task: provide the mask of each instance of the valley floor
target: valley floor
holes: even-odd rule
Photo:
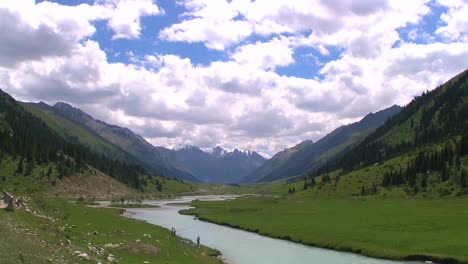
[[[0,263],[109,263],[109,255],[119,263],[172,263],[176,264],[189,263],[209,264],[222,263],[216,256],[216,251],[180,238],[171,236],[169,230],[140,221],[120,216],[120,209],[93,208],[71,203],[67,200],[39,198],[31,198],[28,203],[33,210],[17,209],[12,213],[0,209]],[[86,254],[90,260],[86,260],[73,254],[77,251]]]
[[[468,263],[468,198],[453,198],[433,199],[405,198],[386,199],[365,197],[334,199],[298,197],[291,196],[278,198],[247,198],[228,201],[205,202],[194,201],[195,208],[182,213],[197,215],[200,219],[254,232],[272,237],[285,239],[309,245],[345,251],[350,251],[378,258],[432,260],[441,263]]]

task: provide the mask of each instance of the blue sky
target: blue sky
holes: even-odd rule
[[[0,2],[0,59],[0,88],[24,101],[67,102],[106,122],[127,127],[140,134],[155,145],[168,146],[180,144],[191,144],[206,148],[219,145],[228,149],[239,148],[256,150],[268,156],[305,140],[317,140],[337,127],[358,120],[367,114],[397,104],[403,105],[425,90],[432,89],[468,67],[468,6],[466,0],[339,0],[335,1],[303,0],[288,1],[274,0],[205,0],[159,1],[147,0],[23,1],[8,0]]]
[[[233,52],[236,47],[249,43],[254,43],[258,41],[266,42],[275,37],[281,36],[281,34],[274,34],[267,36],[254,34],[248,37],[232,46],[222,50],[215,50],[207,48],[203,42],[175,42],[167,41],[158,37],[158,33],[165,28],[170,26],[183,20],[182,16],[187,11],[184,6],[173,1],[158,1],[158,6],[164,10],[164,15],[141,17],[141,24],[142,25],[141,36],[137,39],[112,39],[113,33],[111,29],[107,26],[106,21],[99,21],[93,22],[97,30],[96,34],[92,36],[92,39],[98,42],[106,53],[111,62],[131,63],[131,56],[127,55],[131,52],[135,56],[143,57],[147,54],[176,54],[181,57],[190,59],[193,64],[206,66],[215,61],[230,61],[229,54]],[[341,48],[329,46],[330,55],[324,56],[314,48],[305,46],[297,48],[294,52],[294,58],[296,63],[276,69],[278,74],[288,76],[293,76],[305,78],[323,78],[319,73],[321,65],[331,60],[335,60],[339,58],[342,52]],[[55,1],[58,3],[66,5],[78,5],[84,1]],[[313,32],[309,30],[300,33],[305,36]],[[409,31],[416,26],[412,25],[404,29]],[[86,1],[92,4],[93,1]]]

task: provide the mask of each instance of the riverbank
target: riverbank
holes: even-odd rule
[[[397,260],[433,261],[439,263],[468,263],[468,228],[466,224],[468,220],[468,198],[451,198],[434,200],[412,199],[355,199],[327,200],[287,198],[279,199],[255,198],[257,199],[239,199],[231,201],[207,202],[196,201],[192,204],[197,208],[184,211],[180,213],[195,215],[201,220],[236,228],[275,238],[283,239],[311,246],[356,253],[372,257]]]
[[[223,263],[215,256],[220,253],[210,248],[195,244],[185,239],[171,236],[170,230],[141,221],[120,216],[121,209],[103,208],[93,208],[83,205],[72,203],[63,199],[56,199],[33,197],[27,201],[29,210],[18,208],[12,212],[0,211],[0,259],[9,263],[111,263],[112,258],[119,263],[168,263],[219,264]]]
[[[112,204],[107,205],[107,207],[116,208],[124,208],[122,209],[131,208],[157,208],[161,207],[157,205],[145,204],[116,204],[110,203]]]

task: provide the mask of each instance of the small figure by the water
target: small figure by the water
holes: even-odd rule
[[[176,236],[176,229],[175,228],[171,228],[171,234],[172,236]]]
[[[197,244],[200,244],[200,236],[198,236],[197,239]]]

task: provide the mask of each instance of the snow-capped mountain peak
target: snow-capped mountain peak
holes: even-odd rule
[[[206,152],[215,157],[220,158],[222,158],[230,156],[235,156],[240,155],[248,157],[252,156],[255,152],[254,151],[237,148],[232,150],[233,151],[228,151],[219,146],[217,146],[206,151]]]
[[[223,157],[224,155],[228,153],[227,151],[219,146],[217,146],[213,148],[208,151],[209,155],[210,153],[211,155],[219,158],[219,157]]]
[[[247,156],[251,156],[253,153],[253,151],[242,149],[237,148],[233,150],[232,153],[234,153],[238,152]]]
[[[191,149],[198,149],[198,147],[190,145],[184,144],[178,144],[170,146],[168,148],[174,151],[178,151],[186,149],[188,150]]]

